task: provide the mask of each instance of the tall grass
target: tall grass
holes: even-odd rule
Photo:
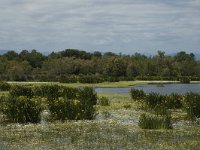
[[[168,116],[149,116],[151,115],[142,114],[139,119],[139,126],[143,129],[170,129],[174,128],[172,127],[171,116],[167,115]]]
[[[184,97],[183,102],[183,108],[187,113],[188,118],[194,120],[195,118],[199,118],[200,116],[200,95],[195,93],[189,92],[191,93],[187,93]]]
[[[145,98],[146,96],[146,95],[143,90],[140,90],[132,88],[130,91],[131,95],[131,98],[134,100],[140,100]]]

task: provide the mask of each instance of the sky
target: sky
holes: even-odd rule
[[[35,49],[39,51],[58,51],[71,48],[89,51],[99,51],[103,52],[110,51],[117,53],[132,54],[136,52],[145,53],[155,53],[159,50],[165,51],[169,53],[173,53],[183,51],[198,53],[200,49],[200,0],[0,0],[0,49],[12,50]]]

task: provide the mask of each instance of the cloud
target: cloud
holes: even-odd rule
[[[109,50],[114,50],[117,52],[132,53],[132,50],[144,51],[147,50],[153,51],[158,49],[171,50],[190,50],[195,51],[199,50],[200,32],[200,0],[184,0],[180,1],[168,0],[164,1],[160,0],[107,0],[51,0],[10,0],[8,1],[0,0],[0,47],[6,49],[27,49],[50,50],[61,50],[67,48],[75,48],[89,50],[100,50],[104,51]]]

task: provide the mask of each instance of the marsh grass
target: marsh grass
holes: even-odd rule
[[[143,129],[170,129],[174,128],[172,126],[171,116],[170,115],[162,116],[156,116],[144,114],[143,113],[140,117],[139,122],[139,126]]]
[[[174,149],[178,150],[191,149],[197,149],[200,145],[200,132],[199,128],[193,128],[181,130],[143,130],[135,128],[131,128],[126,126],[121,125],[115,122],[112,122],[108,121],[98,122],[88,122],[83,121],[79,122],[73,122],[57,123],[49,125],[48,128],[43,128],[39,125],[17,125],[19,124],[8,126],[0,126],[0,144],[1,148],[13,149],[17,150],[30,149],[36,150],[45,149],[43,150],[52,149],[75,149],[79,150],[88,149],[98,149],[102,150],[113,149],[125,149],[129,150],[146,149],[158,150],[163,149]]]
[[[78,150],[87,149],[98,149],[102,150],[113,149],[125,149],[129,150],[148,149],[158,150],[163,149],[163,150],[174,149],[178,150],[191,149],[198,149],[200,146],[200,129],[197,125],[193,124],[192,125],[182,124],[172,130],[163,129],[151,130],[145,130],[138,127],[139,118],[141,114],[146,113],[150,116],[157,116],[151,112],[146,112],[142,109],[138,109],[138,105],[142,104],[137,101],[133,101],[129,94],[98,94],[99,97],[106,96],[110,101],[110,106],[95,106],[98,112],[97,119],[95,120],[81,121],[66,121],[62,122],[58,121],[54,121],[44,126],[40,124],[0,124],[0,147],[4,149],[34,149],[44,149],[74,149]],[[172,115],[171,121],[182,122],[185,114],[181,109],[171,109]],[[129,105],[132,107],[125,110],[124,105]],[[156,114],[160,119],[164,116]],[[104,117],[100,117],[103,113]]]

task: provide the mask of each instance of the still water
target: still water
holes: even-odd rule
[[[165,95],[165,94],[169,94],[174,93],[183,94],[189,92],[200,93],[200,84],[145,84],[143,85],[136,85],[131,87],[123,88],[95,88],[95,91],[100,94],[100,93],[111,94],[128,94],[131,88],[140,89],[144,91],[146,93],[154,92]]]

